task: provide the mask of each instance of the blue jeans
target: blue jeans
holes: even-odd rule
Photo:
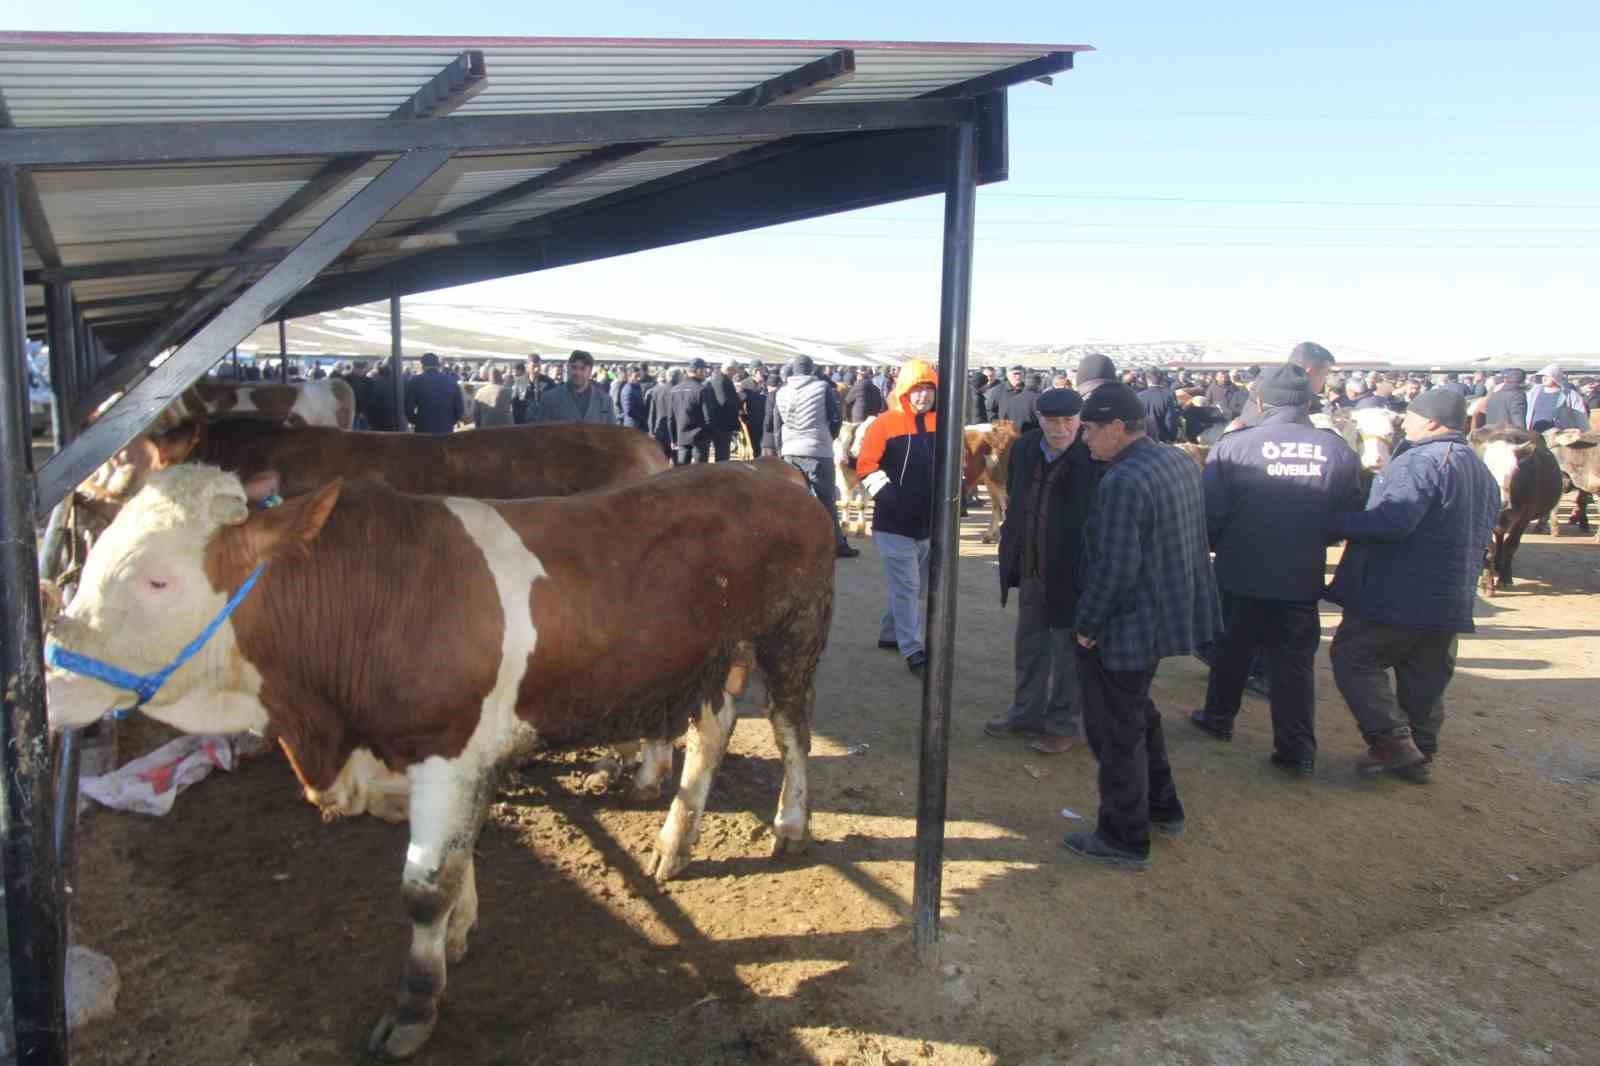
[[[926,539],[918,540],[896,534],[875,531],[873,537],[883,562],[888,586],[888,605],[880,623],[880,641],[895,640],[901,655],[908,658],[924,651],[923,607],[926,599],[931,541]]]

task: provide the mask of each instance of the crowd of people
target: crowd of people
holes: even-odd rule
[[[1084,737],[1098,761],[1101,808],[1094,830],[1068,835],[1064,846],[1089,861],[1147,868],[1152,833],[1181,833],[1186,820],[1150,687],[1161,658],[1197,653],[1211,666],[1203,703],[1186,718],[1202,734],[1228,743],[1253,669],[1270,704],[1274,766],[1295,778],[1316,773],[1315,656],[1321,640],[1320,600],[1344,607],[1330,650],[1335,681],[1367,746],[1357,770],[1424,784],[1432,779],[1459,634],[1471,631],[1474,587],[1501,506],[1499,487],[1466,438],[1470,425],[1587,429],[1600,397],[1595,378],[1572,382],[1554,365],[1529,380],[1522,370],[1472,373],[1339,372],[1332,352],[1307,341],[1278,366],[1203,373],[1117,369],[1106,355],[1086,355],[1073,372],[986,367],[971,373],[965,424],[1006,420],[1022,431],[1009,458],[1008,507],[998,553],[1001,603],[1017,592],[1014,699],[983,727],[991,738],[1020,738],[1039,754],[1065,755]],[[895,651],[918,677],[926,672],[925,607],[934,501],[937,371],[920,359],[882,368],[825,368],[800,355],[780,369],[728,360],[714,369],[704,359],[654,371],[646,364],[597,365],[588,352],[548,365],[536,354],[514,369],[446,363],[430,352],[405,382],[399,411],[387,364],[342,366],[365,427],[443,433],[457,429],[472,394],[475,426],[570,421],[621,424],[651,435],[675,466],[775,454],[796,468],[833,516],[838,556],[857,557],[838,525],[834,442],[845,423],[864,426],[854,470],[873,502],[873,535],[887,583],[877,647]],[[1318,416],[1374,407],[1394,411],[1404,440],[1365,491],[1355,451]],[[1342,541],[1346,548],[1331,583],[1325,583],[1326,548]],[[1169,443],[1208,444],[1204,469]]]

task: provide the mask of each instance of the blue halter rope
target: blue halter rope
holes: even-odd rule
[[[131,707],[115,709],[110,716],[122,721],[153,698],[174,672],[196,655],[235,611],[255,585],[267,563],[261,562],[213,619],[194,640],[184,647],[172,662],[154,673],[138,675],[91,657],[67,650],[52,640],[45,648],[45,660],[48,665],[97,680],[118,688],[136,693],[137,700]]]

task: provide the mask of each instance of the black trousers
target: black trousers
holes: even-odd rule
[[[726,462],[730,460],[732,439],[736,435],[732,432],[712,431],[712,450],[716,462]]]
[[[1352,711],[1364,738],[1370,742],[1381,736],[1410,737],[1425,755],[1436,754],[1444,717],[1443,695],[1454,674],[1458,642],[1456,633],[1389,625],[1365,619],[1347,609],[1329,650],[1336,684]]]
[[[1208,717],[1230,723],[1237,716],[1253,655],[1260,649],[1265,649],[1275,749],[1280,756],[1295,760],[1313,759],[1316,751],[1314,658],[1322,636],[1317,603],[1258,599],[1230,594],[1225,599],[1226,629],[1213,654],[1205,710]]]
[[[1088,741],[1099,764],[1100,807],[1097,828],[1101,837],[1116,848],[1148,856],[1151,820],[1174,821],[1185,817],[1169,764],[1160,714],[1148,694],[1156,670],[1114,671],[1105,669],[1097,649],[1086,649],[1075,643],[1084,722]]]
[[[709,461],[711,445],[711,441],[708,435],[702,434],[690,445],[680,445],[676,447],[675,466],[682,466],[689,465],[693,462],[704,463]]]

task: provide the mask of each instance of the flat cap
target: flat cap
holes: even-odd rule
[[[1082,406],[1081,417],[1084,422],[1101,423],[1116,421],[1141,421],[1147,416],[1144,405],[1133,390],[1120,382],[1109,382],[1096,388]]]
[[[1057,417],[1079,415],[1083,408],[1084,400],[1079,393],[1069,388],[1051,388],[1041,392],[1036,408],[1037,415]]]

